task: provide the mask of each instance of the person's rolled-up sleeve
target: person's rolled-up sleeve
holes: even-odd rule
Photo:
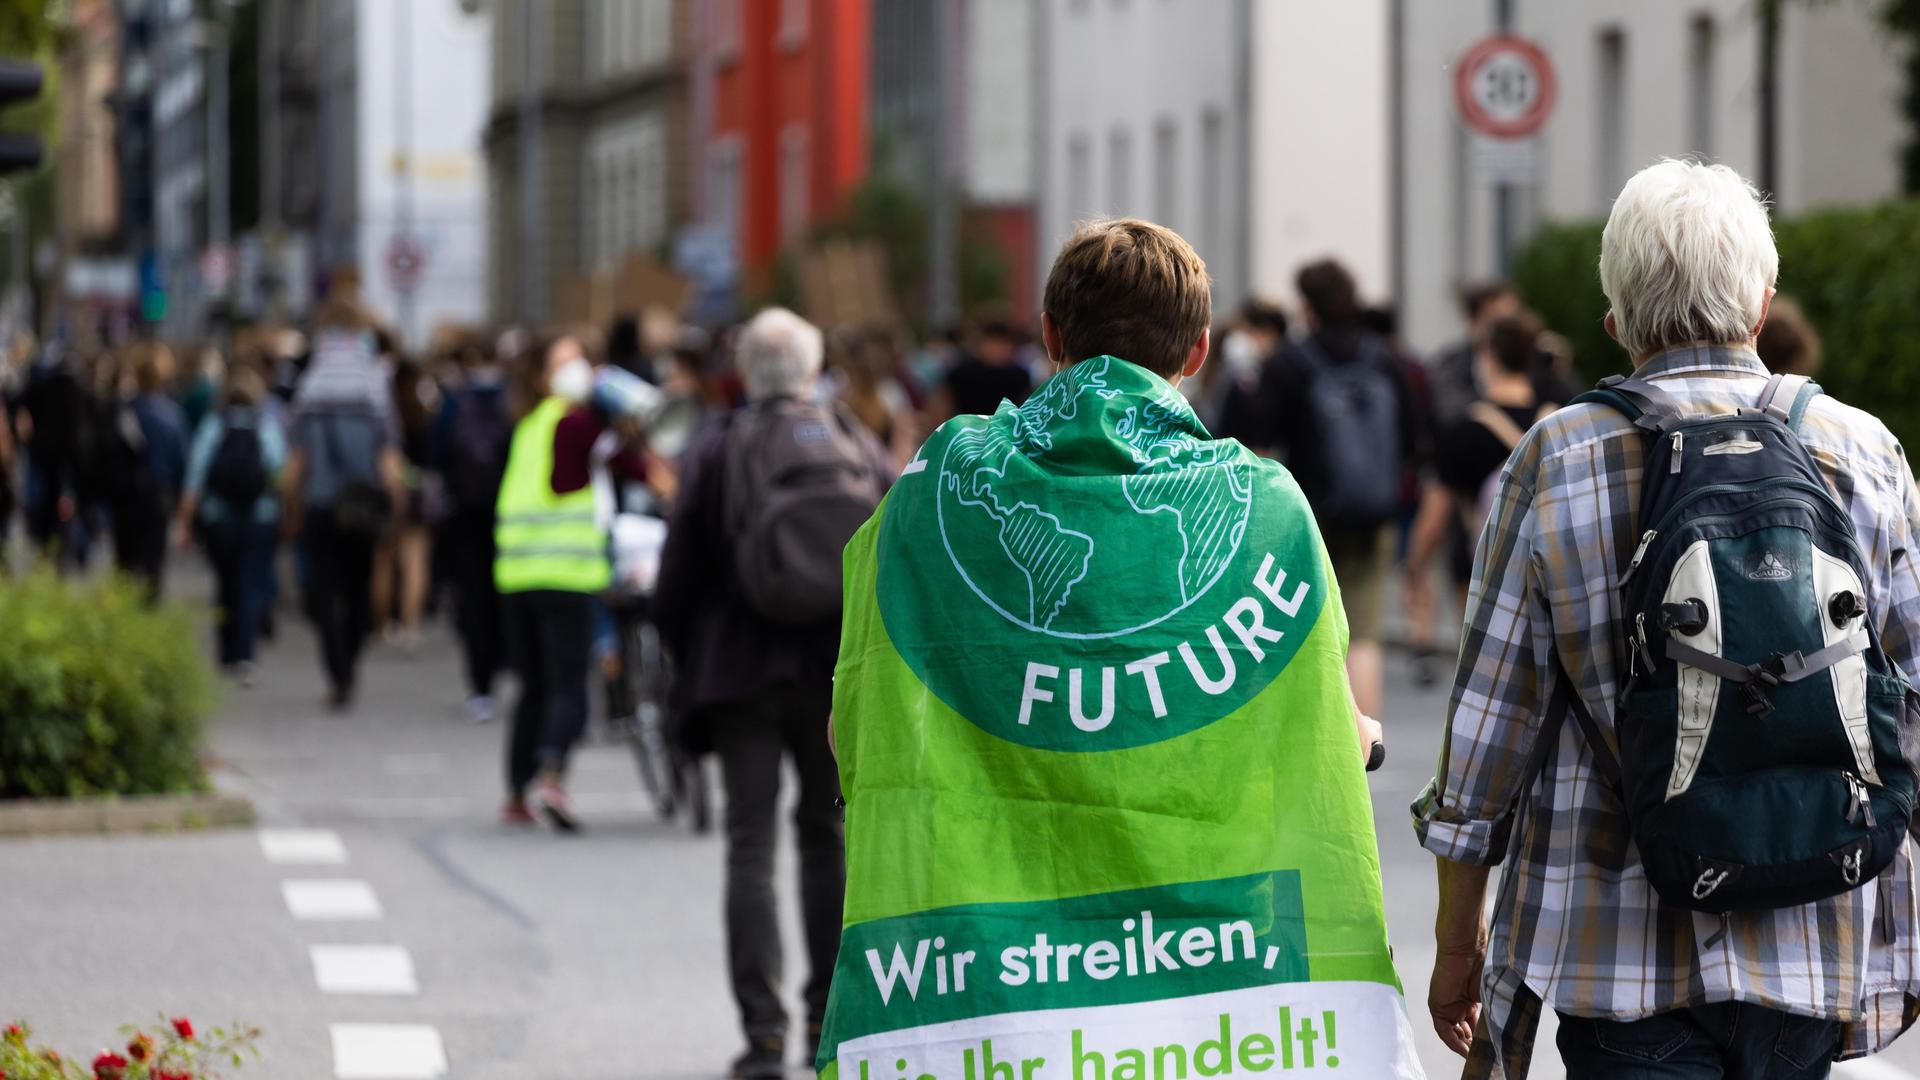
[[[1533,469],[1514,466],[1536,459],[1525,443],[1503,474],[1495,503],[1476,552],[1459,659],[1436,774],[1411,806],[1418,841],[1433,854],[1462,863],[1490,866],[1504,859],[1515,799],[1523,782],[1526,760],[1540,730],[1544,699],[1543,654],[1539,641],[1549,621],[1536,609],[1538,519],[1532,490],[1515,476],[1533,477]]]

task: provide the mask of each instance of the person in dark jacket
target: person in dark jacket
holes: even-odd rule
[[[694,743],[710,745],[720,756],[726,797],[727,868],[726,911],[731,980],[749,1046],[733,1067],[732,1076],[750,1078],[783,1076],[788,1021],[779,984],[782,951],[772,884],[775,828],[782,762],[791,759],[801,786],[793,820],[800,852],[801,900],[810,966],[806,1059],[811,1062],[840,941],[845,870],[838,776],[827,733],[839,633],[838,618],[814,625],[776,625],[746,603],[733,566],[723,487],[730,424],[712,426],[683,458],[680,497],[671,515],[655,601],[656,624],[678,663],[680,705]],[[771,308],[746,325],[737,347],[737,363],[751,403],[785,397],[812,398],[823,362],[824,346],[820,331],[789,311]],[[867,436],[877,476],[890,476],[882,446]]]

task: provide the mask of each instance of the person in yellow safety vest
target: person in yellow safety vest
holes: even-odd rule
[[[531,349],[525,363],[539,366],[537,402],[516,425],[496,508],[494,580],[504,602],[510,645],[522,682],[507,748],[507,798],[502,817],[508,824],[534,824],[536,808],[555,828],[572,833],[581,827],[563,787],[569,753],[585,729],[596,605],[612,581],[607,541],[610,510],[593,475],[601,465],[624,476],[645,480],[646,467],[627,424],[612,421],[590,405],[596,375],[578,340],[563,336]]]

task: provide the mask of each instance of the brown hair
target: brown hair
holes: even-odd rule
[[[1343,265],[1332,259],[1323,259],[1307,264],[1298,271],[1296,285],[1307,307],[1321,326],[1337,326],[1359,319],[1360,313],[1356,283]]]
[[[1776,295],[1758,335],[1756,349],[1762,361],[1770,371],[1779,374],[1793,374],[1810,376],[1817,372],[1822,358],[1822,348],[1818,333],[1799,305],[1789,297]]]
[[[1043,308],[1058,330],[1068,363],[1102,355],[1119,356],[1168,378],[1179,375],[1193,347],[1211,323],[1211,281],[1203,261],[1184,239],[1170,229],[1140,219],[1115,219],[1083,224],[1062,248],[1051,269],[1044,289]]]
[[[165,344],[142,342],[128,347],[124,355],[123,370],[130,373],[139,393],[151,394],[164,392],[176,372],[173,354]]]
[[[1526,374],[1533,370],[1540,354],[1539,339],[1545,328],[1537,316],[1524,312],[1503,317],[1495,321],[1488,330],[1487,345],[1495,364],[1502,370],[1512,374]]]

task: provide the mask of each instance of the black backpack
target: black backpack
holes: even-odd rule
[[[747,407],[734,417],[727,432],[723,485],[726,531],[733,550],[735,575],[747,604],[768,620],[790,624],[818,622],[838,615],[841,609],[842,556],[845,545],[878,507],[883,486],[856,420],[833,408],[790,399],[777,399]]]
[[[1305,395],[1320,445],[1324,471],[1314,510],[1327,523],[1377,525],[1391,520],[1398,514],[1402,489],[1402,459],[1399,386],[1387,365],[1393,361],[1384,346],[1370,334],[1360,339],[1359,354],[1349,363],[1334,363],[1311,336],[1301,340],[1295,353],[1308,375]]]
[[[448,490],[461,510],[491,512],[496,503],[511,447],[513,428],[504,390],[467,389],[456,398],[454,419],[448,436],[446,465],[443,471]]]
[[[259,433],[251,419],[242,424],[229,417],[223,421],[223,432],[209,463],[204,488],[232,508],[242,510],[252,507],[269,490],[270,478]]]
[[[1560,674],[1541,744],[1548,748],[1570,709],[1581,724],[1601,772],[1619,791],[1648,880],[1665,904],[1710,913],[1781,908],[1835,896],[1871,880],[1892,862],[1914,812],[1915,773],[1902,755],[1897,732],[1909,701],[1909,682],[1883,650],[1866,604],[1868,571],[1851,524],[1796,432],[1817,387],[1801,377],[1774,376],[1756,406],[1725,415],[1686,416],[1666,393],[1644,381],[1615,377],[1575,399],[1617,409],[1644,434],[1646,448],[1637,546],[1620,580],[1628,670],[1615,710],[1617,759]]]

